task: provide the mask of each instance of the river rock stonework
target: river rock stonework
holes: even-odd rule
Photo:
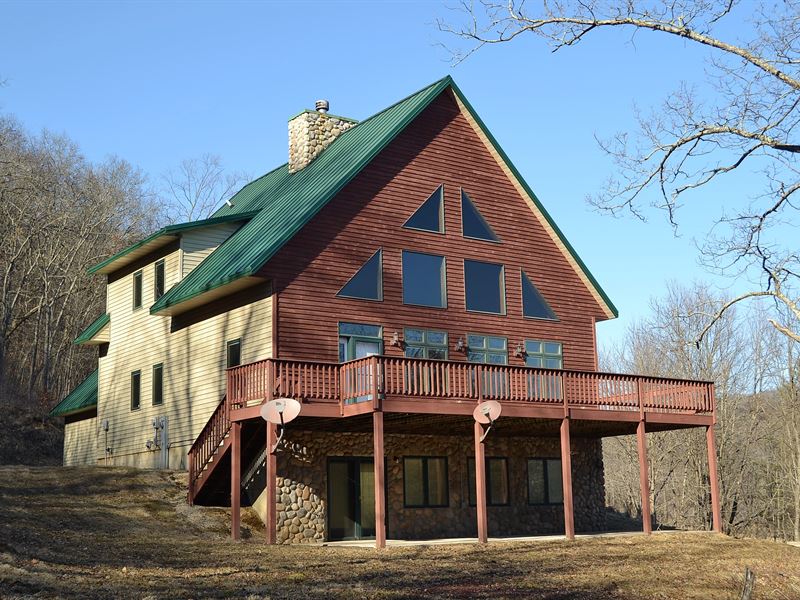
[[[421,539],[477,536],[475,508],[469,505],[468,474],[468,459],[473,453],[472,438],[451,436],[385,435],[387,501],[387,536],[396,539]],[[328,432],[289,432],[277,453],[278,481],[277,527],[279,543],[318,543],[328,539],[326,528],[327,489],[327,464],[330,457],[371,457],[373,449],[372,434]],[[507,457],[509,481],[509,505],[488,507],[489,536],[560,534],[564,529],[562,505],[529,505],[527,498],[527,458],[556,458],[560,456],[559,440],[555,438],[506,438],[489,436],[486,443],[486,457]],[[572,440],[574,513],[576,530],[584,532],[604,530],[604,475],[600,440],[577,438]],[[448,464],[449,506],[440,508],[408,508],[404,506],[403,481],[403,456],[446,456]]]
[[[288,169],[290,173],[294,173],[304,168],[312,161],[339,135],[357,123],[352,120],[316,111],[304,111],[290,120],[288,124],[289,136],[289,154]]]

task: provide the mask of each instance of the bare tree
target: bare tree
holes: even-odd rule
[[[167,199],[167,211],[169,220],[173,222],[192,221],[209,217],[225,201],[229,200],[249,178],[246,174],[239,172],[227,173],[219,156],[211,154],[206,154],[200,157],[183,160],[177,167],[166,172],[162,177],[164,193]]]
[[[791,324],[800,318],[800,256],[794,242],[800,184],[797,159],[800,148],[797,130],[800,112],[800,4],[795,0],[756,3],[733,0],[653,0],[648,2],[585,0],[482,2],[478,5],[463,0],[454,21],[439,19],[438,27],[467,41],[468,47],[453,51],[457,62],[484,46],[511,42],[524,35],[540,36],[555,51],[574,46],[606,30],[648,32],[708,49],[706,95],[683,84],[649,115],[637,115],[638,135],[620,134],[600,146],[615,160],[620,172],[591,203],[612,215],[626,210],[642,219],[651,208],[664,211],[672,226],[677,226],[684,197],[735,171],[757,172],[763,183],[758,197],[733,199],[701,249],[701,262],[714,271],[734,277],[748,275],[755,283],[749,291],[728,299],[704,313],[707,323],[698,333],[699,340],[733,305],[750,298],[769,297],[776,307],[768,321],[783,334],[800,342],[800,331]],[[746,27],[746,39],[730,41],[718,34],[732,18]]]

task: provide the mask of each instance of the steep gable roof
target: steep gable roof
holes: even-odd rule
[[[617,317],[617,310],[544,208],[469,104],[451,77],[447,76],[345,131],[307,167],[293,174],[283,165],[244,187],[231,199],[232,207],[222,207],[214,217],[231,216],[239,211],[259,211],[257,215],[228,239],[187,276],[157,301],[150,309],[151,314],[173,314],[258,281],[257,272],[324,207],[329,201],[367,165],[436,98],[447,89],[452,91],[462,112],[523,197],[565,257],[594,296],[607,318]]]
[[[73,342],[75,344],[91,344],[93,340],[110,322],[110,316],[108,313],[104,313],[82,331]]]

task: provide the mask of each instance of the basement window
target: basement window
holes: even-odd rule
[[[528,462],[527,470],[528,484],[528,503],[532,505],[555,504],[563,503],[562,467],[560,459],[538,458],[530,458]]]
[[[448,489],[448,473],[446,457],[404,457],[404,507],[445,507],[449,506]]]
[[[502,457],[485,457],[485,464],[486,483],[487,497],[487,505],[492,506],[504,506],[509,504],[509,487],[507,459]],[[476,506],[476,483],[475,462],[475,458],[468,458],[469,492],[469,502],[471,506]]]

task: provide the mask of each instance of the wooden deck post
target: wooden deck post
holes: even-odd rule
[[[385,485],[384,450],[384,423],[382,411],[373,411],[373,418],[374,450],[374,488],[375,510],[375,545],[378,549],[385,548],[386,544]]]
[[[650,501],[650,493],[646,437],[645,422],[640,420],[637,427],[637,444],[639,461],[640,473],[641,510],[642,516],[642,525],[644,533],[648,534],[652,534],[652,525]]]
[[[231,422],[230,434],[231,438],[231,491],[230,495],[231,509],[231,536],[233,540],[240,540],[240,506],[241,484],[241,422]]]
[[[277,540],[277,511],[276,507],[277,499],[277,462],[275,453],[272,451],[277,439],[276,425],[270,423],[266,423],[265,485],[266,498],[265,517],[265,531],[267,544],[276,544]]]
[[[572,485],[571,453],[570,442],[570,427],[569,418],[566,417],[562,419],[560,428],[561,448],[561,458],[563,493],[564,518],[565,524],[565,537],[569,540],[573,540],[575,536],[574,527],[574,515]]]
[[[488,539],[487,497],[486,482],[484,445],[481,439],[483,432],[483,428],[481,424],[476,421],[474,425],[475,461],[476,505],[478,540],[481,543],[486,543]]]
[[[714,426],[713,425],[706,427],[706,434],[708,458],[712,510],[712,527],[714,532],[722,533],[720,502],[719,482],[718,478],[716,448]]]

